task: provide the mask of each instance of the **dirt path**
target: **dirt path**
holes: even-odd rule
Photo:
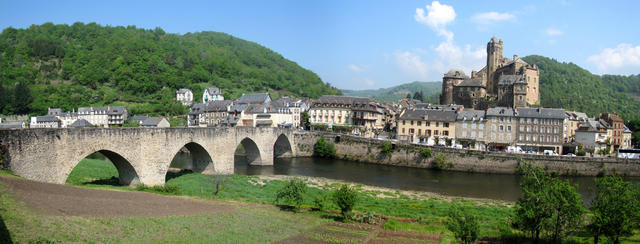
[[[0,183],[3,189],[15,196],[19,200],[25,202],[27,206],[39,213],[51,215],[103,217],[136,216],[161,216],[192,215],[208,213],[226,213],[234,211],[234,207],[228,204],[217,204],[198,201],[184,197],[174,197],[142,192],[134,192],[92,189],[63,185],[43,183],[17,178],[0,176]]]

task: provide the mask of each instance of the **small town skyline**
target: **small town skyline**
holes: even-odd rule
[[[485,42],[495,36],[509,43],[503,52],[507,58],[516,53],[523,57],[529,55],[542,55],[564,62],[572,62],[596,74],[636,74],[640,67],[639,30],[632,25],[640,21],[633,11],[637,2],[625,1],[614,4],[592,1],[565,1],[547,1],[525,4],[506,1],[487,3],[444,1],[409,1],[372,4],[358,1],[343,3],[338,2],[304,3],[291,1],[263,2],[230,2],[212,3],[198,1],[178,4],[170,3],[131,2],[85,3],[75,2],[55,3],[40,1],[10,2],[0,3],[0,30],[8,27],[27,28],[34,24],[49,22],[56,24],[72,24],[79,21],[114,26],[135,26],[150,29],[159,27],[170,33],[184,34],[190,32],[213,31],[224,32],[266,46],[319,75],[324,81],[342,89],[365,89],[389,87],[413,81],[441,81],[442,75],[452,68],[463,69],[469,76],[472,70],[479,70],[486,61]]]

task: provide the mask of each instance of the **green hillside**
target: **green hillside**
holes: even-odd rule
[[[367,97],[372,98],[378,101],[396,102],[404,97],[409,93],[413,94],[416,92],[422,91],[425,98],[425,102],[438,103],[442,84],[441,82],[426,82],[414,81],[414,82],[403,84],[389,88],[385,88],[365,90],[341,90],[345,95],[350,96]]]
[[[47,23],[23,29],[6,28],[0,35],[0,113],[8,114],[19,113],[42,114],[50,107],[60,107],[67,111],[79,106],[114,104],[125,104],[135,113],[163,113],[178,114],[187,110],[174,102],[176,88],[188,87],[193,90],[197,98],[201,96],[204,87],[219,86],[226,98],[236,98],[243,93],[268,91],[277,96],[288,95],[310,97],[318,97],[324,94],[342,94],[338,90],[325,83],[314,73],[270,50],[255,43],[236,38],[227,34],[215,32],[188,33],[183,35],[165,33],[162,29],[146,30],[134,26],[122,27],[101,26],[94,23],[87,24],[59,25]],[[27,88],[16,85],[24,84]]]
[[[625,119],[640,118],[640,76],[630,76],[608,75],[601,76],[595,75],[584,69],[572,63],[559,62],[553,59],[540,56],[533,55],[523,58],[526,62],[538,65],[540,72],[540,81],[541,105],[545,107],[561,107],[570,110],[584,111],[591,116],[596,116],[600,113],[607,112],[611,112],[621,114]]]

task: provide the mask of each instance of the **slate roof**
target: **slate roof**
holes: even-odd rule
[[[559,119],[565,119],[566,117],[565,110],[563,109],[551,108],[518,108],[518,117],[544,118]]]
[[[182,88],[178,90],[177,93],[178,94],[184,94],[188,92],[191,92],[191,90],[186,88]]]
[[[373,102],[373,100],[368,98],[358,97],[342,96],[326,95],[322,95],[316,102],[316,104],[339,104],[352,105],[355,103],[361,104]]]
[[[400,117],[400,119],[413,120],[421,120],[436,121],[453,122],[456,120],[457,114],[455,111],[430,110],[429,110],[406,110]]]
[[[466,79],[457,85],[455,86],[460,87],[483,87],[482,82],[480,79]]]
[[[77,128],[84,127],[92,127],[93,125],[86,120],[84,119],[79,119],[75,121],[68,127],[73,127]]]
[[[486,116],[497,116],[512,117],[517,115],[517,112],[513,110],[515,109],[504,107],[498,107],[494,108],[491,108],[487,109],[486,114]]]
[[[141,123],[141,126],[156,126],[158,125],[161,120],[162,122],[163,117],[149,117]]]
[[[467,79],[469,78],[462,70],[458,69],[452,69],[445,73],[444,77],[447,78]]]
[[[124,106],[109,106],[108,109],[107,114],[112,115],[121,115],[125,113],[126,109]]]
[[[230,105],[232,105],[233,102],[229,100],[218,100],[214,101],[211,101],[204,105],[204,112],[227,112]]]
[[[55,116],[46,115],[44,116],[37,116],[36,121],[36,122],[40,123],[41,122],[60,122],[60,120]]]
[[[498,84],[501,85],[509,85],[517,83],[526,83],[524,76],[520,75],[501,75],[499,78]]]
[[[191,110],[190,108],[189,114],[193,115],[202,114],[204,111],[205,105],[202,103],[199,103],[192,105]]]
[[[606,127],[603,125],[597,120],[589,119],[579,124],[577,131],[586,132],[584,131],[591,132],[600,132],[600,129],[605,129],[606,131]]]
[[[4,123],[0,124],[0,129],[19,129],[23,128],[23,123]]]
[[[205,88],[205,90],[204,91],[211,95],[217,94],[221,94],[221,90],[220,89],[216,87],[211,87],[213,88]]]
[[[102,114],[102,113],[106,114],[107,110],[107,107],[79,107],[78,109],[78,113],[81,114],[91,114],[91,112],[97,112],[93,114]],[[99,112],[101,113],[98,113]]]
[[[585,121],[589,119],[586,113],[574,111],[566,111],[567,118],[574,120]]]
[[[250,114],[264,113],[269,112],[268,109],[268,107],[262,106],[259,104],[249,104],[244,108],[244,112]]]
[[[244,111],[244,109],[249,105],[247,104],[234,104],[234,106],[233,104],[229,110],[229,112],[240,112]]]
[[[622,133],[632,133],[632,132],[625,124],[624,126],[624,132]]]
[[[138,116],[134,116],[130,119],[133,121],[143,121],[147,119],[149,117],[145,115],[136,115]]]
[[[242,104],[263,104],[268,102],[271,100],[269,94],[267,93],[258,93],[254,94],[243,94],[237,101],[237,103]]]
[[[483,110],[466,110],[458,112],[457,116],[457,120],[460,121],[472,121],[483,120],[485,116],[485,111]]]
[[[48,111],[47,115],[58,116],[62,114],[62,110],[59,108],[49,108]]]

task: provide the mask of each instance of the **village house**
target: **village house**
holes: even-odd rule
[[[543,152],[546,150],[551,150],[558,154],[562,154],[562,150],[564,131],[564,125],[566,117],[565,110],[563,109],[547,108],[517,108],[518,116],[518,136],[516,144],[526,151]]]
[[[464,110],[459,112],[458,112],[455,125],[456,129],[456,143],[464,148],[476,150],[485,150],[486,148],[485,142],[486,142],[485,134],[485,129],[487,122],[485,117],[486,111],[482,110]]]
[[[60,118],[59,120],[56,116],[46,115],[44,116],[39,116],[31,117],[30,128],[60,128]]]
[[[490,108],[486,110],[486,117],[487,121],[486,126],[486,140],[488,149],[494,151],[505,151],[510,146],[514,145],[516,138],[517,119],[518,111],[512,108],[502,107],[497,107],[495,108]]]
[[[429,145],[440,145],[442,146],[455,144],[456,127],[455,124],[457,116],[457,111],[445,110],[405,110],[398,119],[397,132],[398,140],[407,141],[415,143],[423,143]]]
[[[162,117],[150,117],[141,123],[141,127],[148,128],[169,128],[170,126],[170,124],[166,118]]]
[[[585,121],[580,123],[577,130],[575,132],[575,142],[582,144],[585,151],[594,155],[598,155],[601,151],[606,149],[608,140],[607,133],[607,128],[598,121],[600,120],[589,119]]]
[[[189,106],[192,104],[193,100],[193,93],[190,89],[184,88],[182,88],[176,91],[176,101],[180,102],[181,104],[185,106]]]
[[[224,100],[224,96],[222,94],[220,89],[216,87],[211,87],[213,88],[208,88],[204,89],[202,101],[202,103],[206,104],[207,103],[211,101]]]
[[[215,100],[204,104],[202,113],[200,114],[199,123],[199,127],[213,127],[221,125],[222,121],[226,119],[229,113],[230,108],[233,104],[233,101],[227,100]]]

